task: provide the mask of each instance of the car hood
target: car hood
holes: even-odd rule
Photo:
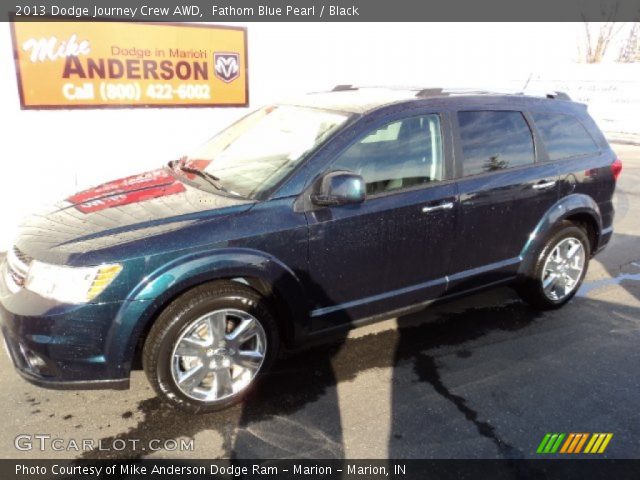
[[[186,227],[194,222],[234,214],[249,208],[254,202],[216,194],[198,189],[176,178],[167,167],[112,181],[78,193],[26,219],[20,228],[16,246],[27,255],[47,261],[63,262],[70,256],[146,239]]]

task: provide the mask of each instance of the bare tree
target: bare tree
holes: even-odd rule
[[[624,43],[620,50],[618,61],[624,63],[640,62],[640,22],[635,22],[629,32],[628,38]]]
[[[584,54],[584,60],[588,63],[600,63],[606,53],[611,41],[618,35],[625,25],[624,23],[611,21],[603,22],[595,29],[593,29],[592,22],[587,22],[583,14],[583,16],[586,38],[586,42]],[[615,17],[615,11],[612,11],[609,18]],[[594,33],[592,30],[597,30]]]

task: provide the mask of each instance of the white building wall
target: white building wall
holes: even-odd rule
[[[587,100],[594,96],[591,86],[596,89],[594,108],[600,116],[598,120],[613,128],[639,131],[640,127],[631,116],[633,109],[637,112],[640,81],[640,65],[575,65],[581,24],[424,24],[387,23],[363,24],[261,24],[248,24],[250,101],[252,108],[290,95],[331,88],[334,84],[453,86],[521,88],[529,78],[531,86],[551,88],[558,86]],[[11,244],[21,218],[45,204],[63,198],[73,192],[104,181],[156,167],[187,152],[243,113],[247,109],[149,109],[20,111],[9,26],[2,22],[0,29],[0,156],[3,165],[0,180],[0,252]],[[615,102],[610,101],[612,88],[617,91]]]

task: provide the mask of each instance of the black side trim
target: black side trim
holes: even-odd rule
[[[130,378],[99,380],[73,381],[61,381],[54,378],[51,379],[39,377],[18,368],[15,370],[28,382],[39,387],[58,390],[99,390],[104,389],[121,390],[125,390],[129,389],[130,383]]]
[[[310,333],[301,341],[289,350],[294,351],[306,348],[317,343],[325,343],[332,335],[347,331],[381,321],[403,316],[423,310],[431,305],[436,304],[446,303],[453,300],[497,287],[507,285],[517,280],[517,275],[512,275],[499,280],[474,287],[466,290],[450,293],[440,297],[428,299],[421,302],[365,317],[359,318],[352,321],[336,325],[335,326],[314,331]]]

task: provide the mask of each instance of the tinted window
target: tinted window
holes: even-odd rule
[[[547,150],[550,160],[554,160],[593,153],[599,151],[597,146],[582,124],[576,119],[568,115],[545,113],[532,113],[533,118]]]
[[[534,163],[534,147],[531,132],[521,112],[509,111],[463,111],[458,113],[463,154],[463,175],[471,175],[518,166]]]
[[[424,116],[408,118],[388,124],[369,133],[342,153],[334,165],[333,169],[346,169],[362,175],[366,183],[368,196],[380,193],[414,186],[443,179],[443,164],[442,143],[439,116],[435,115]]]

